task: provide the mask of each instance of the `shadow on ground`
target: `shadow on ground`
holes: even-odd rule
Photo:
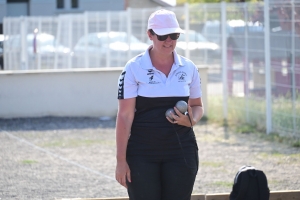
[[[98,128],[115,128],[115,118],[107,118],[75,117],[40,117],[38,118],[24,118],[2,119],[0,117],[0,130],[7,131],[13,131],[36,130],[54,130],[71,129],[75,129]]]

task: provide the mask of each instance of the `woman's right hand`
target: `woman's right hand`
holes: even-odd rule
[[[131,182],[131,178],[130,171],[126,158],[126,154],[127,150],[128,140],[130,136],[131,128],[134,117],[135,111],[136,98],[131,98],[127,99],[120,99],[119,102],[119,106],[116,123],[116,159],[117,163],[116,167],[115,176],[116,180],[123,186],[127,189],[127,186],[126,181]]]
[[[116,179],[120,184],[126,188],[127,188],[126,180],[127,178],[128,182],[131,182],[131,178],[130,171],[129,167],[126,161],[117,161],[117,163],[115,175]]]

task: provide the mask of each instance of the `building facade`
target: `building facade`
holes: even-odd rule
[[[80,13],[86,11],[107,11],[105,10],[114,11],[125,10],[129,7],[136,8],[144,8],[164,6],[171,6],[176,4],[176,0],[0,0],[0,34],[4,33],[2,25],[4,17],[25,16],[50,16],[68,13]]]

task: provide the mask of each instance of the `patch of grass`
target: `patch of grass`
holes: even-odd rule
[[[270,153],[261,153],[259,154],[262,158],[267,159],[276,159],[278,164],[287,163],[287,162],[292,163],[299,163],[300,161],[300,153],[296,154],[283,154],[276,151],[274,151]]]
[[[48,147],[73,147],[86,146],[90,146],[96,144],[113,145],[114,141],[98,140],[80,139],[73,139],[71,140],[67,140],[51,141],[52,142],[42,144],[41,146]]]
[[[282,159],[282,158],[288,156],[286,155],[278,152],[274,152],[268,153],[262,152],[264,153],[260,153],[260,154],[263,158],[274,157]]]
[[[273,142],[277,141],[276,142],[282,143],[284,140],[284,138],[279,136],[281,135],[277,134],[279,133],[272,132],[269,134],[260,134],[260,137],[269,141]]]
[[[211,167],[217,168],[223,166],[223,163],[217,162],[212,162],[206,161],[208,162],[201,162],[201,164],[202,166]]]
[[[288,137],[282,136],[275,132],[272,132],[269,134],[258,132],[257,133],[259,136],[261,138],[268,141],[272,142],[276,142],[289,145],[290,146],[297,148],[300,148],[300,139],[298,138]]]
[[[268,184],[271,185],[272,184],[273,185],[281,183],[280,182],[280,181],[273,179],[268,179]],[[284,184],[283,182],[282,184]]]
[[[228,98],[226,102],[227,112],[227,120],[224,120],[223,110],[224,110],[223,100],[223,96],[209,96],[209,109],[208,118],[209,123],[217,124],[226,127],[233,127],[238,125],[237,132],[242,133],[248,133],[257,132],[266,133],[266,108],[265,101],[254,96],[250,96],[247,98],[236,97],[234,96]],[[296,101],[295,105],[291,103],[291,99],[289,95],[284,96],[280,97],[274,97],[272,104],[272,118],[273,130],[279,133],[271,139],[274,141],[288,143],[290,146],[300,148],[299,129],[300,131],[300,118],[296,116],[300,116],[300,103],[298,103],[300,99],[300,94],[297,94]],[[296,134],[298,138],[295,141],[295,137],[291,134]]]
[[[65,146],[65,143],[62,141],[51,141],[53,142],[45,143],[41,146],[48,147],[60,147]]]
[[[24,160],[23,159],[22,164],[32,164],[39,163],[37,161],[33,160]]]
[[[201,135],[201,137],[199,137],[198,136],[197,141],[201,142],[212,143],[216,142],[218,143],[222,143],[231,144],[236,142],[234,138],[228,138],[230,139],[223,137],[218,137],[220,136],[216,137],[215,135],[211,135],[207,134],[205,135]]]
[[[255,126],[248,124],[242,124],[238,126],[237,125],[235,132],[240,133],[253,133],[257,132],[257,128]]]
[[[254,133],[260,138],[264,140],[272,142],[276,142],[288,145],[296,148],[300,148],[300,139],[298,138],[286,136],[283,136],[276,132],[272,132],[269,134],[265,134],[266,130],[260,127],[258,127],[252,124],[246,123],[242,123],[236,124],[231,121],[229,125],[225,123],[224,127],[228,127],[232,132],[246,134],[250,133]]]
[[[212,185],[217,186],[228,187],[232,187],[233,186],[233,182],[218,181],[213,183],[212,184]]]

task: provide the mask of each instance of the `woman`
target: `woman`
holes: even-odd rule
[[[198,148],[192,126],[198,122],[203,115],[200,80],[197,68],[190,60],[178,55],[175,50],[177,39],[183,31],[180,27],[174,13],[167,10],[158,10],[149,16],[147,33],[149,38],[153,43],[147,51],[130,60],[126,65],[119,79],[119,90],[118,94],[119,108],[117,116],[116,131],[117,154],[116,179],[122,186],[126,187],[131,200],[190,200],[196,175],[198,170]],[[180,113],[175,104],[180,100],[188,102],[188,114]],[[166,110],[174,107],[176,114],[171,114],[170,118],[165,116]]]

